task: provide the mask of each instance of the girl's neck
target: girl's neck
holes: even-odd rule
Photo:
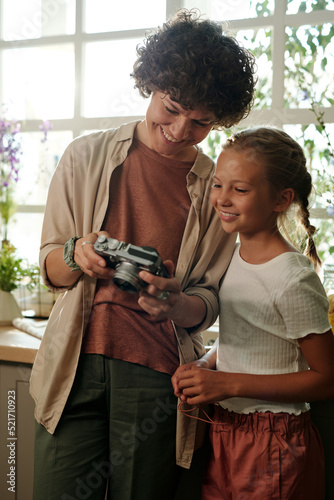
[[[268,235],[257,235],[250,238],[244,235],[240,235],[240,255],[242,259],[251,264],[263,264],[284,253],[289,252],[298,252],[298,250],[294,247],[283,237],[279,231],[274,234]]]

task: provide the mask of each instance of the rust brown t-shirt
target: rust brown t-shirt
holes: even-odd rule
[[[139,246],[150,246],[156,248],[163,261],[169,259],[176,263],[190,205],[190,200],[186,187],[186,177],[193,163],[176,161],[163,157],[135,139],[125,163],[116,169],[111,179],[109,204],[103,227],[113,238]],[[171,322],[167,320],[157,320],[144,311],[137,303],[138,294],[131,294],[121,290],[110,281],[98,280],[95,298],[90,320],[84,337],[83,352],[100,354],[149,367],[158,371],[173,374],[179,363],[176,341]]]

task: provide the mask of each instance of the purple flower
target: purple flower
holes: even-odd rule
[[[17,182],[21,154],[22,154],[20,141],[17,135],[20,131],[20,124],[15,120],[0,119],[0,191],[2,187],[8,188],[11,182]]]
[[[307,90],[301,90],[299,94],[300,95],[300,99],[303,101],[307,100],[311,97],[310,96]]]
[[[21,129],[21,125],[15,120],[11,120],[4,118],[0,118],[0,197],[3,189],[11,188],[11,184],[17,183],[19,179],[19,171],[22,152],[20,139],[18,135]],[[48,133],[54,126],[46,119],[39,128],[43,132],[43,136],[41,140],[42,144],[46,142]]]
[[[327,208],[327,212],[330,217],[334,217],[334,204],[330,204]]]
[[[44,134],[42,139],[41,140],[42,143],[44,143],[47,141],[47,137],[48,133],[53,127],[53,126],[48,120],[44,120],[46,121],[43,121],[42,125],[39,126],[40,129],[43,133]]]

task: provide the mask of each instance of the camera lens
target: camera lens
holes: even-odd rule
[[[122,262],[116,266],[113,281],[119,288],[130,293],[138,293],[141,289],[143,287],[143,283],[138,276],[139,269],[136,265],[129,262]]]

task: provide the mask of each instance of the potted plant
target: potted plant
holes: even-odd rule
[[[7,242],[3,242],[2,247],[0,250],[0,325],[7,325],[11,324],[13,319],[22,315],[19,307],[12,292],[14,290],[21,284],[24,284],[29,290],[39,283],[39,268],[35,265],[30,265],[25,259],[19,258],[16,254],[16,248]]]

